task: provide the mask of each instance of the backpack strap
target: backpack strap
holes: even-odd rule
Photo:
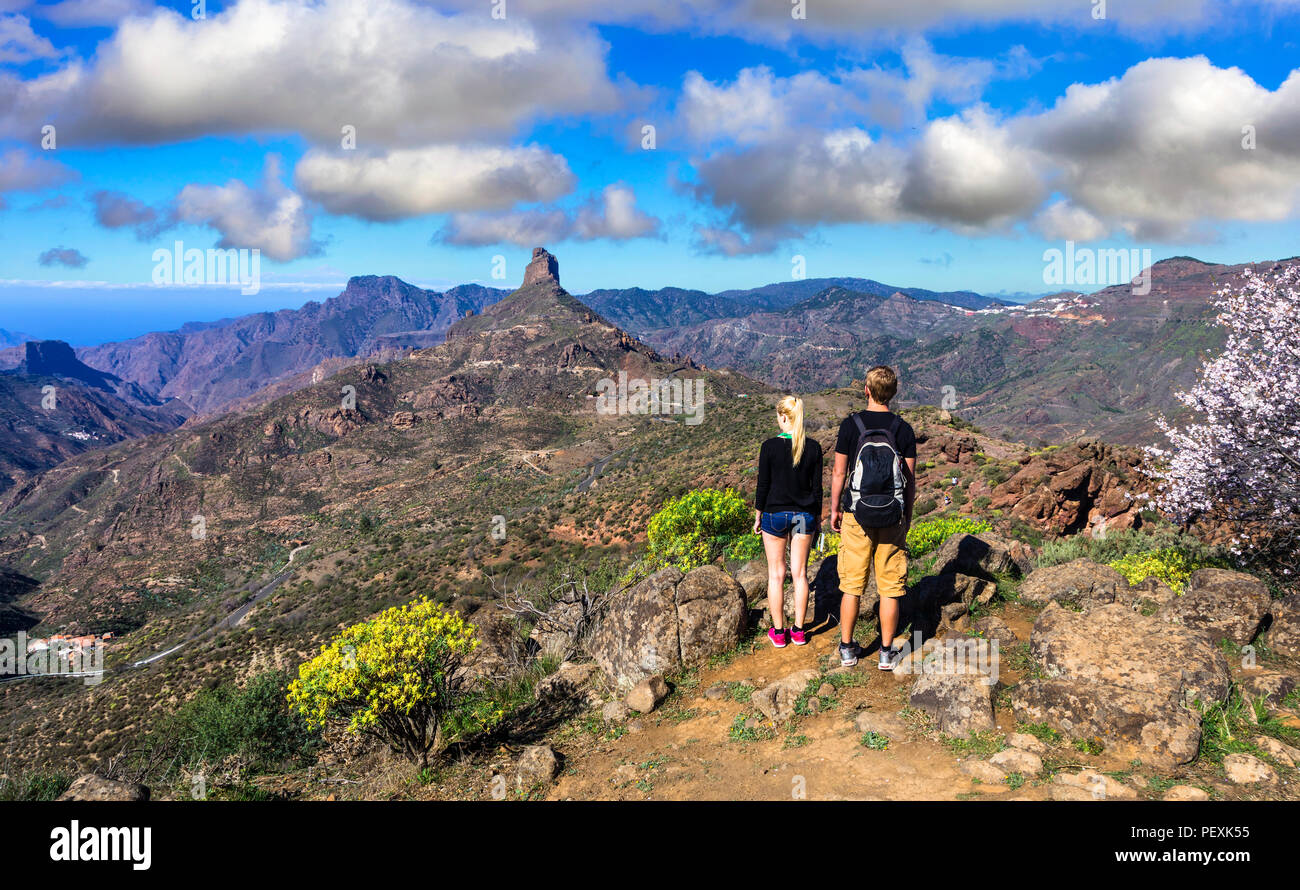
[[[859,438],[859,444],[860,446],[861,439],[867,435],[867,430],[863,419],[860,412],[855,412],[852,416],[858,430]]]

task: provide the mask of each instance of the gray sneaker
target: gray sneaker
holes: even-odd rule
[[[899,649],[892,646],[888,648],[882,647],[879,651],[879,657],[878,668],[882,671],[893,671],[898,663],[901,653]]]
[[[852,666],[857,664],[862,652],[861,647],[855,642],[851,642],[847,644],[841,642],[839,646],[839,653],[842,666]]]

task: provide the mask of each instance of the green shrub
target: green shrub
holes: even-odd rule
[[[1165,583],[1176,593],[1182,593],[1191,574],[1198,569],[1209,566],[1226,567],[1225,561],[1207,558],[1180,548],[1173,547],[1144,553],[1129,554],[1108,564],[1117,570],[1132,584],[1137,584],[1149,577],[1156,577]]]
[[[1202,567],[1230,567],[1229,554],[1223,548],[1208,546],[1197,539],[1170,526],[1149,530],[1123,530],[1109,533],[1099,538],[1088,534],[1080,534],[1054,541],[1045,542],[1038,559],[1039,566],[1049,566],[1084,558],[1116,568],[1132,583],[1138,583],[1148,577],[1158,577],[1178,593],[1182,591],[1190,574]]]
[[[318,738],[308,727],[306,722],[287,708],[284,701],[289,677],[281,672],[267,672],[252,678],[241,688],[227,682],[204,690],[163,718],[145,735],[140,749],[129,756],[123,766],[124,775],[146,783],[175,781],[181,769],[198,770],[205,764],[214,764],[229,756],[235,756],[253,773],[307,758],[318,743]]]
[[[27,772],[11,777],[0,778],[0,801],[6,802],[31,801],[54,801],[69,788],[72,781],[71,777],[63,773],[37,773]]]
[[[371,734],[424,769],[445,743],[491,727],[503,717],[502,707],[480,688],[471,688],[461,669],[479,642],[475,627],[442,606],[423,597],[405,605],[390,608],[374,618],[349,627],[324,646],[318,656],[300,666],[298,677],[287,688],[288,703],[315,729],[329,723],[342,723],[349,732]]]
[[[937,519],[914,522],[907,536],[907,544],[911,556],[915,558],[931,552],[950,536],[955,533],[976,534],[989,531],[991,527],[986,521],[963,517],[942,517]]]
[[[701,565],[708,564],[731,548],[742,550],[750,546],[736,540],[747,536],[756,539],[761,553],[761,539],[752,534],[753,510],[735,490],[697,489],[668,501],[649,521],[647,530],[649,562],[653,565],[673,565],[684,572]]]

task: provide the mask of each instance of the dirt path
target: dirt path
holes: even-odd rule
[[[600,735],[589,732],[556,743],[566,757],[565,769],[549,795],[551,799],[684,800],[895,799],[950,800],[974,797],[1005,799],[1046,799],[1047,787],[1028,782],[1018,788],[977,783],[957,769],[962,759],[988,757],[945,745],[920,714],[903,714],[909,730],[882,750],[867,748],[853,722],[864,709],[894,716],[905,708],[913,677],[878,671],[874,655],[860,662],[820,713],[796,717],[786,726],[758,728],[768,738],[755,740],[733,739],[732,729],[738,715],[754,714],[744,681],[760,686],[806,668],[825,669],[838,641],[834,630],[811,635],[809,645],[776,650],[761,636],[750,651],[721,666],[704,668],[682,682],[658,710]],[[1112,770],[1123,765],[1105,758],[1079,755],[1081,766]],[[1029,634],[1029,616],[1002,615],[1017,633]],[[1010,712],[997,712],[997,735],[1016,731]],[[706,697],[705,691],[728,683],[724,697]],[[1004,682],[1019,679],[1003,670]]]

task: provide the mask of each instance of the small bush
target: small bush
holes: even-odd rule
[[[991,527],[986,521],[962,517],[945,517],[914,523],[908,533],[907,542],[910,554],[914,558],[926,554],[937,548],[941,543],[954,533],[977,534],[989,531]]]
[[[318,656],[300,667],[298,678],[289,686],[288,701],[313,729],[334,722],[344,724],[348,731],[373,735],[424,769],[446,741],[492,727],[504,714],[481,692],[472,692],[460,669],[478,644],[475,628],[457,614],[423,597],[403,606],[392,607],[372,619],[348,628],[323,647]]]
[[[698,489],[670,500],[650,519],[647,529],[649,561],[655,565],[674,565],[683,572],[711,562],[730,548],[735,552],[750,552],[752,545],[737,540],[747,536],[758,541],[757,553],[761,553],[761,539],[752,534],[753,510],[735,490]]]
[[[1224,548],[1207,546],[1192,536],[1168,526],[1151,530],[1122,530],[1099,537],[1083,534],[1044,543],[1038,562],[1040,566],[1052,566],[1084,557],[1114,567],[1132,583],[1138,583],[1148,577],[1158,577],[1174,590],[1181,593],[1191,573],[1202,567],[1230,567],[1228,555]]]
[[[1167,548],[1146,553],[1130,554],[1109,564],[1116,569],[1132,584],[1137,584],[1149,577],[1156,577],[1165,583],[1176,593],[1182,593],[1192,573],[1197,570],[1212,565],[1225,568],[1223,561],[1206,558],[1179,548]]]

